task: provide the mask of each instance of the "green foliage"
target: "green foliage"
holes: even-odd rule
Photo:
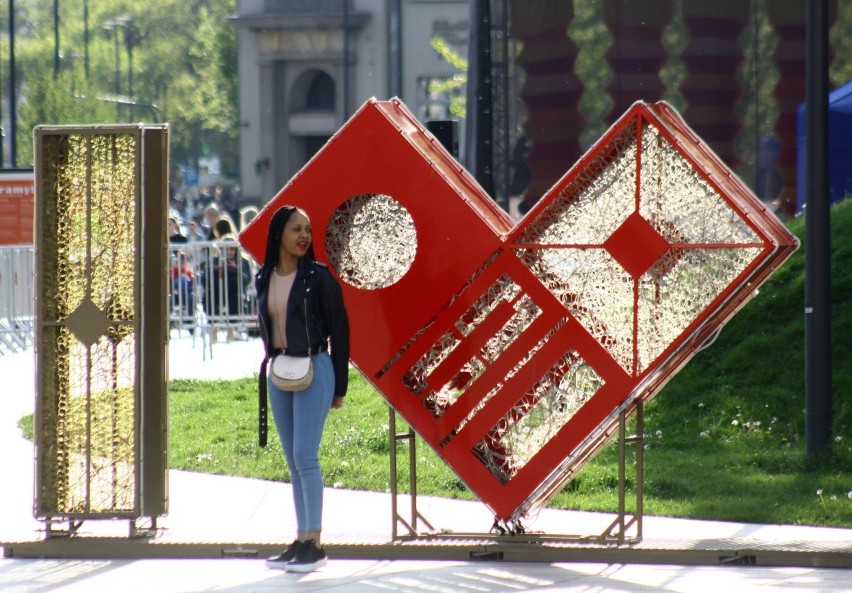
[[[171,435],[169,442],[169,463],[171,467],[216,474],[236,475],[259,478],[290,480],[283,461],[283,453],[277,439],[271,438],[266,449],[257,446],[257,393],[256,380],[203,382],[195,380],[177,380],[170,383],[169,420]],[[269,436],[275,435],[272,427]]]
[[[18,422],[18,428],[22,431],[22,435],[28,440],[34,440],[34,414],[28,414],[21,418]]]
[[[222,157],[224,174],[236,177],[238,168],[236,68],[237,62],[236,27],[227,20],[236,10],[236,0],[163,0],[153,3],[140,3],[127,0],[88,0],[88,38],[86,42],[84,13],[82,3],[59,3],[59,27],[54,27],[53,3],[42,0],[16,1],[16,66],[19,100],[17,151],[19,167],[32,162],[32,128],[38,125],[132,122],[169,122],[172,160],[176,163],[194,163],[205,147]],[[55,73],[54,60],[56,54],[54,31],[59,31],[59,69]],[[118,17],[130,17],[121,27],[109,27]],[[2,71],[2,85],[6,88],[9,72]],[[128,99],[137,105],[128,107]],[[132,92],[129,84],[132,69]]]
[[[431,81],[428,89],[430,93],[445,93],[451,97],[449,110],[452,115],[461,118],[466,117],[466,97],[456,91],[467,83],[467,76],[468,62],[450,47],[446,40],[440,37],[434,37],[429,41],[432,47],[442,59],[459,71],[451,78],[444,80],[435,80]]]
[[[583,86],[583,95],[580,101],[579,110],[588,123],[580,139],[582,146],[589,146],[595,142],[607,128],[606,116],[613,106],[613,102],[606,91],[606,86],[610,83],[611,74],[606,61],[606,53],[612,41],[612,36],[603,21],[603,3],[592,0],[579,0],[574,3],[574,18],[569,27],[569,35],[578,48],[575,71]]]
[[[842,56],[847,57],[852,55],[852,37],[849,33],[852,28],[852,6],[847,2],[837,2],[836,18],[829,33],[831,47],[833,51],[833,55],[838,57]],[[833,85],[839,86],[844,84],[852,79],[852,60],[846,59],[833,59],[830,68],[830,80]]]
[[[431,46],[439,55],[442,59],[458,70],[463,73],[467,73],[468,64],[467,60],[454,51],[446,41],[440,37],[433,37],[430,41]]]
[[[39,124],[34,122],[71,123],[82,125],[104,123],[114,119],[115,107],[97,99],[96,91],[84,81],[78,82],[69,79],[69,73],[61,73],[56,84],[48,78],[37,78],[28,85],[28,100],[19,107],[18,114],[24,122],[33,122],[32,128]],[[31,135],[27,136],[25,142],[23,137],[18,136],[17,157],[19,163],[32,163],[34,159]]]
[[[255,379],[208,382],[193,380],[175,380],[170,383],[170,425],[169,462],[171,467],[217,474],[235,475],[285,481],[290,478],[274,425],[270,425],[269,444],[262,450],[257,444],[257,387]],[[384,492],[390,490],[389,453],[389,408],[385,401],[354,369],[350,374],[350,390],[345,407],[330,411],[320,449],[320,456],[327,485],[339,488],[358,489]],[[420,493],[472,499],[464,485],[431,450],[419,442],[415,445],[417,454],[418,489]],[[403,444],[398,444],[400,492],[408,492],[408,451]],[[398,434],[408,431],[407,425],[398,418],[396,428]]]

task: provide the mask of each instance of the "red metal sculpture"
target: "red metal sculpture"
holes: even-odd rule
[[[352,363],[501,521],[513,521],[547,502],[611,437],[620,414],[653,397],[670,377],[754,294],[759,285],[797,248],[797,240],[724,165],[665,103],[633,105],[516,225],[398,100],[368,101],[239,236],[252,256],[262,260],[268,219],[279,206],[290,203],[307,210],[313,222],[317,258],[328,261],[342,281],[352,325]]]

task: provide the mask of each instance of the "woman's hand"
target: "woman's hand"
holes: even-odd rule
[[[343,407],[344,405],[344,400],[345,398],[341,396],[334,396],[332,402],[331,407],[334,408],[338,409]]]

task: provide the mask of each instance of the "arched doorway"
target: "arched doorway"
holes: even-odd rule
[[[292,156],[291,164],[294,172],[310,159],[327,141],[339,126],[337,111],[337,86],[331,75],[319,68],[311,68],[300,74],[293,83],[290,92],[288,123],[291,138]]]

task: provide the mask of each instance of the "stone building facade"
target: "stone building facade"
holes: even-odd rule
[[[458,57],[467,58],[469,8],[467,0],[239,0],[237,15],[232,19],[238,30],[239,92],[242,198],[245,203],[264,204],[310,159],[361,104],[372,96],[382,99],[398,96],[424,121],[448,118],[450,96],[464,96],[464,86],[448,91],[436,91],[433,83],[465,75],[432,48],[433,39],[441,39]]]

